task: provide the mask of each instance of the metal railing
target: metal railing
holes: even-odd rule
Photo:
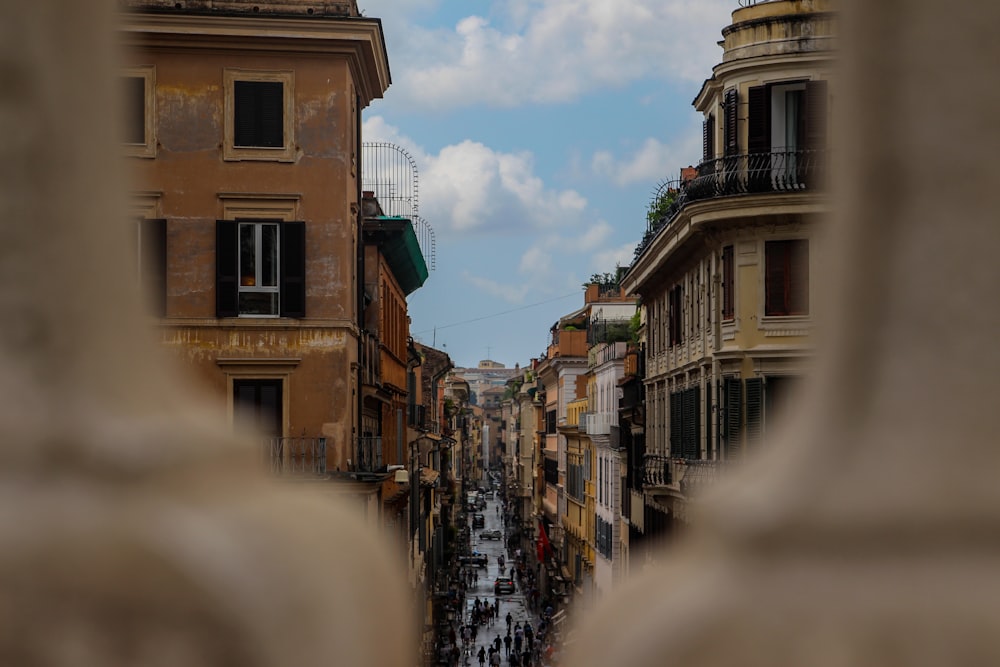
[[[264,450],[265,463],[270,471],[276,474],[309,474],[322,475],[326,474],[326,437],[273,437],[264,439]]]
[[[357,460],[355,466],[356,472],[373,472],[381,469],[383,462],[383,448],[381,436],[370,436],[368,437],[359,437],[357,441]]]
[[[672,482],[670,462],[670,457],[659,454],[645,454],[643,461],[643,486],[660,487],[670,485]]]
[[[773,193],[790,193],[816,190],[822,187],[827,159],[827,152],[821,149],[813,150],[794,150],[724,156],[702,162],[697,169],[697,176],[690,180],[666,183],[661,187],[676,193],[673,200],[658,218],[649,221],[648,229],[634,251],[634,260],[640,257],[664,228],[668,227],[687,203],[715,198],[750,194]]]

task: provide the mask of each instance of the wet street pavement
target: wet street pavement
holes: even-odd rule
[[[467,519],[470,530],[470,550],[487,555],[487,566],[473,569],[478,573],[478,581],[469,586],[465,595],[464,614],[460,622],[467,625],[471,620],[471,613],[477,596],[481,602],[489,601],[490,605],[499,600],[499,615],[493,623],[478,626],[476,637],[467,651],[463,650],[459,664],[479,666],[477,655],[481,646],[488,650],[498,637],[501,641],[501,665],[509,665],[507,652],[502,641],[507,632],[506,615],[511,614],[511,635],[517,623],[523,627],[528,621],[536,631],[539,626],[537,615],[529,609],[527,597],[518,580],[515,576],[515,593],[494,594],[494,582],[500,574],[498,557],[502,554],[506,561],[503,575],[510,577],[513,558],[505,549],[507,535],[504,525],[500,501],[490,493],[487,497],[486,508],[480,512],[484,515],[485,525],[481,528],[472,528],[473,513],[468,513]],[[499,529],[501,539],[483,539],[482,532]],[[462,646],[462,641],[459,637],[457,645]]]

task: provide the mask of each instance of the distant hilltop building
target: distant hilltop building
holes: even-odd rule
[[[481,360],[476,368],[455,368],[453,374],[465,379],[469,383],[471,393],[470,402],[477,405],[482,403],[481,399],[487,390],[497,388],[504,389],[508,379],[520,373],[520,369],[517,363],[514,368],[507,368],[504,364],[491,360]]]

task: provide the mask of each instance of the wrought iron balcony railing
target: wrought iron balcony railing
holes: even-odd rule
[[[660,188],[677,192],[674,199],[658,218],[650,221],[646,232],[635,251],[633,259],[638,259],[662,230],[670,225],[684,207],[691,202],[729,196],[769,193],[790,193],[819,190],[823,184],[827,159],[827,151],[820,149],[808,150],[794,150],[724,156],[702,162],[697,169],[697,176],[687,181],[666,183]]]
[[[383,465],[383,450],[382,437],[359,437],[357,444],[357,461],[354,469],[358,472],[374,472],[380,470]]]
[[[645,454],[643,464],[643,485],[646,487],[660,487],[670,485],[672,481],[670,463],[670,457],[658,454]]]
[[[276,474],[309,474],[322,475],[326,474],[326,438],[320,437],[274,437],[265,439],[263,448],[266,465],[270,471]]]

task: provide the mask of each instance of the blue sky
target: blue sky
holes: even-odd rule
[[[393,142],[412,156],[419,172],[419,213],[436,231],[436,267],[423,287],[408,298],[414,338],[447,351],[457,366],[473,366],[487,357],[511,366],[544,354],[549,328],[560,316],[583,306],[582,284],[593,274],[613,271],[617,264],[628,265],[645,228],[646,209],[658,183],[678,177],[680,168],[698,162],[701,152],[701,119],[690,103],[722,54],[717,44],[737,0],[358,0],[362,12],[383,22],[393,84],[383,97],[364,110],[363,140]]]

